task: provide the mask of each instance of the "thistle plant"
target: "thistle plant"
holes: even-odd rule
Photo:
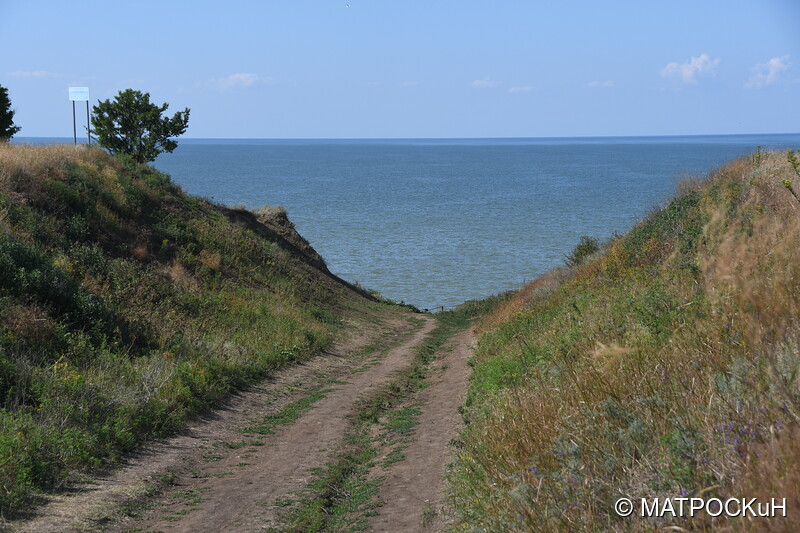
[[[754,163],[756,167],[759,167],[762,159],[763,154],[761,150],[762,147],[759,145],[755,154],[753,154],[752,158]]]
[[[797,155],[792,149],[787,149],[787,160],[792,166],[796,174],[800,177],[800,159]]]
[[[788,148],[787,153],[787,160],[791,165],[798,177],[800,177],[800,160],[794,150]],[[782,182],[783,184],[795,198],[800,203],[800,198],[796,192],[794,191],[790,180],[785,178]]]

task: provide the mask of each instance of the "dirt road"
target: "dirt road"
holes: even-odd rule
[[[326,465],[335,456],[347,432],[357,400],[384,384],[395,372],[411,364],[417,348],[436,325],[432,316],[393,316],[334,350],[235,396],[224,406],[192,424],[182,435],[149,446],[116,472],[79,486],[76,491],[53,498],[34,519],[14,526],[13,531],[59,532],[68,531],[112,531],[229,532],[262,531],[281,526],[276,521],[281,510],[281,502],[303,488],[313,476],[312,469]],[[469,333],[452,338],[449,350],[443,350],[428,388],[423,391],[420,402],[423,411],[404,460],[393,464],[380,485],[380,500],[385,502],[369,525],[373,531],[439,530],[443,524],[443,475],[449,456],[448,442],[456,435],[463,392],[466,388]]]
[[[449,443],[459,432],[462,421],[458,408],[463,404],[469,375],[468,361],[472,348],[472,332],[467,330],[452,338],[437,358],[430,386],[425,389],[420,399],[421,414],[419,424],[414,433],[414,439],[405,452],[405,460],[393,464],[380,488],[380,495],[385,504],[379,509],[379,513],[370,520],[369,531],[393,532],[442,531],[451,518],[451,512],[445,501],[445,476],[447,464],[452,461]]]

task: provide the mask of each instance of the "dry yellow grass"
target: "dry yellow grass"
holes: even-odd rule
[[[220,269],[222,262],[221,255],[217,252],[213,252],[206,250],[202,250],[198,257],[198,261],[205,266],[211,270],[216,271]]]
[[[499,304],[491,311],[482,317],[476,328],[477,333],[483,333],[491,330],[500,324],[507,321],[517,313],[531,306],[535,301],[543,299],[553,292],[561,283],[573,275],[574,269],[564,267],[555,269],[528,283],[511,298]]]
[[[63,166],[69,162],[88,162],[94,157],[96,148],[88,148],[82,145],[73,145],[61,144],[44,146],[24,145],[13,145],[6,143],[0,143],[0,190],[9,191],[19,178],[26,177],[59,174],[63,173]]]

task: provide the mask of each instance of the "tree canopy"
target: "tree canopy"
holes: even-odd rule
[[[172,138],[183,134],[187,129],[190,110],[186,108],[170,117],[161,115],[168,109],[169,104],[165,103],[160,106],[151,103],[149,93],[131,89],[127,89],[119,92],[113,101],[109,100],[101,101],[93,107],[91,120],[93,128],[91,132],[96,136],[99,144],[113,154],[122,153],[131,155],[136,162],[143,163],[153,161],[161,152],[172,152],[177,146],[177,142]]]
[[[14,124],[13,119],[15,111],[11,109],[11,103],[8,94],[7,88],[0,86],[0,142],[8,142],[20,129],[20,127]]]

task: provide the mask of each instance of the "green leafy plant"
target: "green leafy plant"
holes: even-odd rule
[[[757,146],[757,151],[753,154],[752,159],[756,167],[760,166],[760,164],[763,158],[764,154],[761,149],[761,145]]]
[[[794,170],[797,175],[800,176],[800,160],[794,150],[790,149],[787,152],[787,160],[790,164]],[[800,197],[794,190],[791,182],[788,178],[781,181],[785,187],[794,197],[800,203]]]
[[[599,243],[597,239],[589,236],[581,236],[579,242],[575,247],[570,254],[566,256],[566,263],[570,266],[579,266],[586,258],[600,249]]]
[[[790,149],[787,152],[787,160],[791,165],[794,170],[799,177],[800,175],[800,160],[794,150]]]

